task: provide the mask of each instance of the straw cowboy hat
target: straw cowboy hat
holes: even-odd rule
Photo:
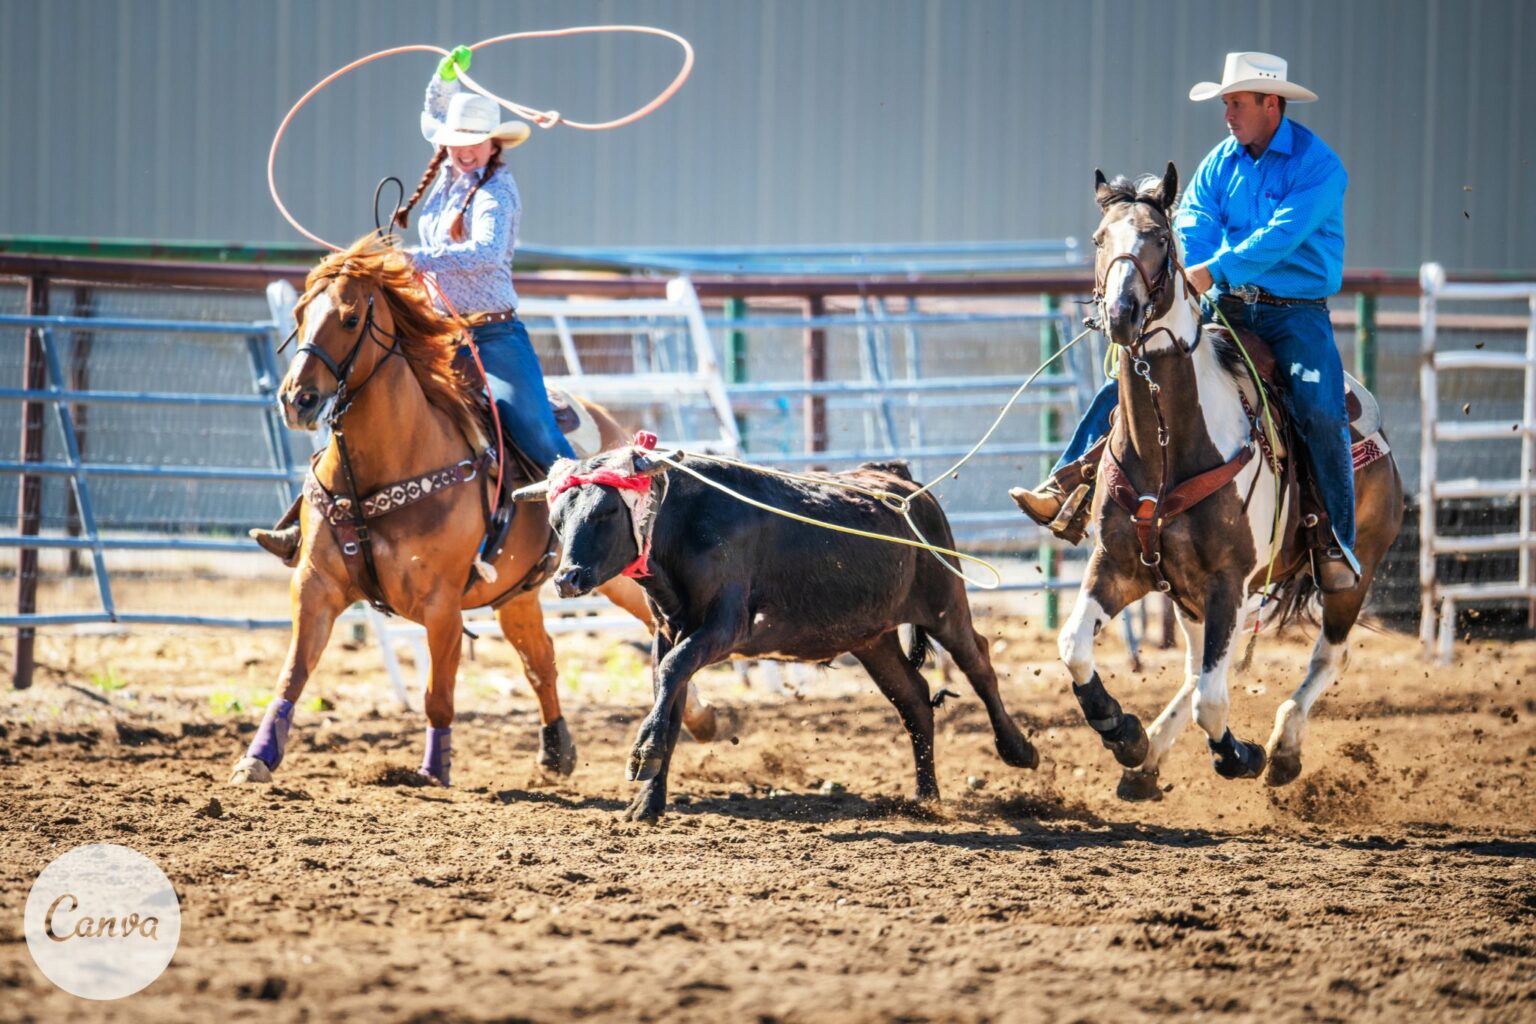
[[[474,146],[489,139],[499,142],[504,151],[517,146],[527,140],[531,132],[528,125],[520,121],[500,122],[500,107],[491,99],[472,92],[462,92],[452,97],[442,123],[436,126],[430,137],[431,144],[439,146]]]
[[[1277,95],[1294,102],[1310,102],[1319,99],[1316,94],[1300,85],[1287,80],[1287,62],[1280,57],[1260,52],[1233,52],[1227,54],[1221,83],[1200,82],[1190,90],[1189,97],[1192,101],[1202,101],[1236,92],[1253,92]]]

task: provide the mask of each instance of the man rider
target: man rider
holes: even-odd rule
[[[1284,381],[1282,392],[1310,463],[1333,530],[1333,543],[1317,559],[1318,585],[1325,593],[1349,590],[1359,583],[1359,567],[1353,553],[1355,538],[1353,471],[1342,362],[1334,339],[1326,301],[1341,286],[1344,243],[1343,199],[1348,177],[1339,158],[1316,134],[1286,117],[1287,101],[1316,101],[1316,94],[1287,79],[1287,62],[1268,53],[1240,52],[1227,54],[1222,83],[1198,83],[1188,94],[1193,102],[1221,97],[1230,135],[1205,156],[1181,200],[1174,225],[1182,243],[1189,280],[1202,295],[1210,293],[1233,326],[1253,330],[1272,346]],[[1024,513],[1060,535],[1073,517],[1061,515],[1067,494],[1058,475],[1107,432],[1118,397],[1117,382],[1109,380],[1097,395],[1049,479],[1036,490],[1014,489],[1009,492]]]

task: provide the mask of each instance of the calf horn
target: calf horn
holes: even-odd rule
[[[546,499],[549,489],[549,481],[543,480],[514,490],[511,496],[514,501],[523,502],[542,501]]]

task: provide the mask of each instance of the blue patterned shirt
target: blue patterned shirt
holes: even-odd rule
[[[1267,149],[1256,160],[1230,135],[1204,158],[1181,201],[1175,224],[1183,243],[1186,265],[1193,266],[1215,260],[1208,268],[1217,285],[1232,287],[1251,284],[1284,298],[1325,298],[1338,291],[1342,282],[1344,244],[1343,198],[1349,177],[1337,155],[1310,130],[1284,117]]]
[[[516,307],[518,299],[512,281],[512,266],[521,212],[520,193],[505,163],[477,190],[465,217],[466,241],[455,242],[450,239],[450,227],[468,193],[484,172],[460,173],[447,160],[415,210],[421,245],[408,248],[417,270],[434,274],[439,287],[459,313],[498,312]],[[423,134],[430,141],[445,114],[450,98],[461,89],[459,81],[443,81],[434,73],[428,85],[421,121]]]

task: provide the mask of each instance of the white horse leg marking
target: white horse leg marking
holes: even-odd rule
[[[1058,636],[1058,650],[1075,683],[1081,685],[1086,683],[1096,674],[1093,650],[1096,637],[1109,618],[1101,604],[1087,592],[1088,581],[1086,579],[1079,591],[1077,602]]]
[[[1299,774],[1301,749],[1311,707],[1322,693],[1340,676],[1348,661],[1347,640],[1336,643],[1329,642],[1325,633],[1319,633],[1306,676],[1291,698],[1282,703],[1277,711],[1274,729],[1267,745],[1271,764],[1268,781],[1273,785],[1282,785],[1292,780]]]
[[[1105,689],[1095,670],[1093,648],[1097,633],[1111,619],[1103,605],[1088,592],[1095,579],[1094,563],[1090,567],[1071,615],[1058,638],[1059,651],[1073,678],[1073,691],[1088,723],[1123,767],[1134,768],[1145,758],[1147,747],[1146,734],[1137,716],[1123,711],[1119,704]]]
[[[1207,652],[1193,698],[1194,716],[1207,735],[1217,772],[1224,777],[1234,779],[1255,777],[1263,768],[1265,761],[1264,749],[1257,744],[1237,740],[1230,732],[1228,717],[1230,703],[1228,683],[1232,659],[1241,639],[1248,616],[1247,608],[1240,605],[1232,611],[1234,621],[1230,629],[1213,635],[1208,624],[1206,642]]]
[[[1190,621],[1180,612],[1178,616],[1186,647],[1186,667],[1185,678],[1177,693],[1148,730],[1149,746],[1148,756],[1141,767],[1143,771],[1155,772],[1193,716],[1192,698],[1200,676],[1200,665],[1204,655],[1204,626]]]
[[[1179,622],[1185,638],[1186,660],[1185,677],[1177,693],[1147,731],[1147,753],[1139,766],[1126,768],[1117,786],[1116,795],[1121,799],[1131,801],[1161,800],[1162,796],[1159,780],[1160,765],[1192,717],[1192,695],[1199,679],[1199,667],[1204,655],[1204,627],[1188,620],[1183,613],[1178,612]]]
[[[1244,608],[1236,612],[1236,621],[1225,637],[1225,643],[1218,656],[1213,660],[1203,654],[1204,659],[1193,698],[1193,711],[1195,719],[1211,740],[1218,741],[1227,733],[1229,705],[1228,679],[1234,652],[1241,641],[1246,616]],[[1213,637],[1206,636],[1206,647],[1208,651]]]

